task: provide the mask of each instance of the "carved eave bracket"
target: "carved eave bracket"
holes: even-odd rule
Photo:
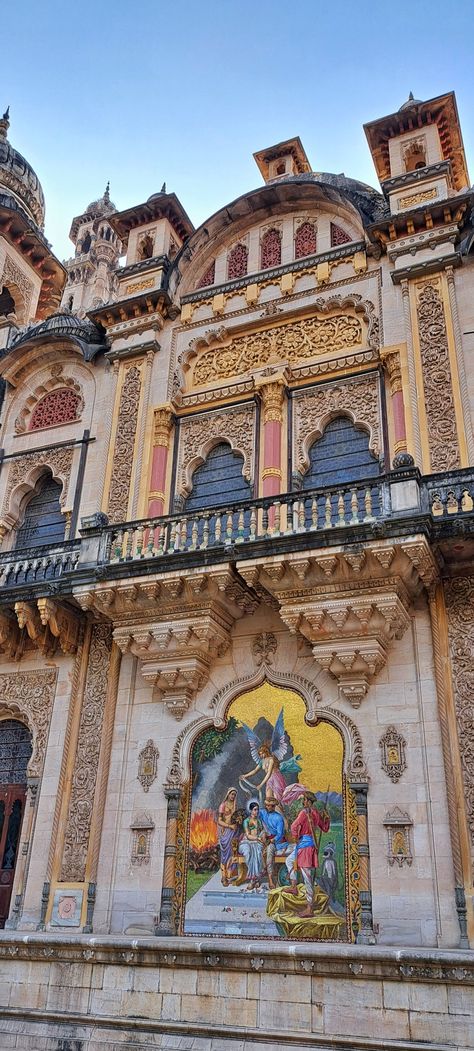
[[[52,657],[59,647],[64,654],[75,654],[79,643],[81,612],[66,604],[49,598],[40,598],[35,602],[20,601],[15,603],[14,611],[16,620],[16,627],[11,613],[2,612],[2,622],[4,629],[9,625],[11,645],[15,647],[15,656],[21,656],[24,646],[24,641],[27,637],[44,655]]]
[[[253,613],[258,605],[257,597],[234,572],[229,566],[215,566],[202,571],[192,571],[184,576],[178,573],[168,573],[152,580],[146,578],[99,587],[92,592],[82,592],[76,596],[83,608],[94,609],[114,623],[114,639],[123,653],[130,652],[139,659],[143,679],[152,685],[168,710],[179,720],[208,680],[214,660],[224,655],[230,643],[231,631],[236,620],[246,613]]]
[[[239,564],[239,572],[250,586],[278,603],[281,617],[291,632],[310,643],[316,663],[336,679],[342,696],[358,708],[378,673],[385,666],[393,640],[402,638],[410,622],[410,605],[424,587],[431,587],[437,576],[437,564],[424,537],[410,537],[405,540],[374,542],[363,547],[342,547]]]

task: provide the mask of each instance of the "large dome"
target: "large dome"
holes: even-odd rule
[[[0,120],[0,192],[5,188],[20,204],[28,215],[41,230],[44,228],[45,210],[44,194],[38,177],[32,167],[21,154],[12,147],[7,138],[9,124],[8,109]]]

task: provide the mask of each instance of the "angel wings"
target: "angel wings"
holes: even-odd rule
[[[268,747],[246,723],[241,724],[246,733],[252,758],[256,765],[262,766],[262,758],[259,753],[263,749],[268,750],[280,763],[284,760],[289,748],[289,743],[288,736],[284,727],[283,707],[279,714],[274,727],[270,746]]]

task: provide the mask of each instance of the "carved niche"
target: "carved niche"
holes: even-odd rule
[[[474,577],[460,577],[446,580],[443,583],[448,621],[448,633],[459,747],[467,816],[472,841],[474,845],[474,779],[473,716],[472,701],[474,693],[474,640],[472,628],[472,611],[474,607]]]
[[[130,827],[132,834],[131,863],[134,865],[147,865],[150,863],[151,853],[150,854],[152,832],[156,826],[151,816],[147,813],[143,812],[134,819]]]
[[[18,715],[24,718],[32,731],[33,739],[33,750],[28,769],[28,777],[40,777],[43,767],[54,699],[57,674],[57,669],[49,669],[0,675],[0,683],[1,709],[14,717]]]
[[[139,754],[138,773],[137,778],[142,786],[144,791],[147,792],[157,777],[157,771],[159,752],[152,739],[149,739],[144,747]]]
[[[402,735],[397,731],[395,727],[389,726],[379,742],[381,750],[381,767],[393,783],[397,783],[406,768],[406,759],[405,754],[406,742]]]
[[[303,473],[309,468],[309,448],[313,441],[320,438],[328,421],[340,413],[348,415],[355,425],[363,424],[365,429],[369,431],[369,447],[375,456],[379,456],[380,446],[380,425],[379,398],[377,376],[373,374],[332,386],[322,386],[314,389],[310,392],[297,395],[294,399],[294,436],[296,455],[296,469]]]
[[[102,728],[107,692],[112,640],[112,628],[107,624],[93,624],[86,680],[81,714],[72,783],[61,873],[61,881],[83,882],[85,876],[85,870],[90,834],[102,733]]]
[[[142,384],[142,378],[140,364],[129,364],[125,369],[121,390],[117,425],[113,453],[112,477],[110,484],[107,512],[110,521],[114,523],[126,520],[133,463],[133,457]]]
[[[195,469],[204,462],[209,452],[219,442],[229,442],[232,450],[241,454],[244,459],[242,475],[251,483],[255,442],[255,405],[251,403],[237,409],[185,418],[181,420],[178,477],[178,493],[184,498],[190,493],[192,486],[192,476]]]
[[[452,386],[446,321],[440,280],[432,277],[428,282],[418,285],[416,289],[417,318],[425,404],[430,455],[431,472],[441,472],[451,470],[460,466],[460,458],[453,391]]]
[[[392,866],[396,863],[400,868],[404,865],[411,866],[413,861],[411,845],[411,831],[413,823],[412,820],[408,814],[396,807],[385,816],[383,823],[387,831],[388,843],[388,853],[387,857],[389,865]]]

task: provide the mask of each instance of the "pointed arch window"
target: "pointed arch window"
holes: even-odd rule
[[[315,224],[306,220],[297,228],[295,239],[295,259],[302,258],[316,253],[317,249],[316,228]]]
[[[340,493],[344,492],[345,520],[349,521],[352,513],[351,500],[354,492],[358,492],[358,483],[368,481],[371,494],[371,512],[374,517],[380,512],[379,490],[376,484],[370,486],[370,480],[374,478],[374,484],[380,473],[380,462],[369,449],[369,436],[366,430],[356,426],[347,416],[339,415],[329,422],[320,438],[313,442],[309,450],[309,466],[303,477],[302,486],[303,490],[325,488],[331,489],[331,521],[334,526],[338,518],[338,501]],[[320,496],[318,500],[318,511],[321,521],[324,521],[326,511],[325,496]],[[365,512],[364,499],[365,490],[358,493],[358,505],[362,518]]]
[[[272,267],[281,265],[281,235],[279,230],[275,228],[271,228],[265,232],[261,240],[261,260],[260,264],[262,270]]]
[[[248,250],[246,245],[239,243],[232,248],[228,255],[227,270],[227,275],[229,281],[246,275],[248,267]]]
[[[60,501],[62,486],[52,478],[51,473],[42,477],[37,485],[36,490],[27,503],[22,524],[18,530],[15,547],[19,549],[35,546],[50,545],[63,542],[65,529],[65,518],[61,511]]]

